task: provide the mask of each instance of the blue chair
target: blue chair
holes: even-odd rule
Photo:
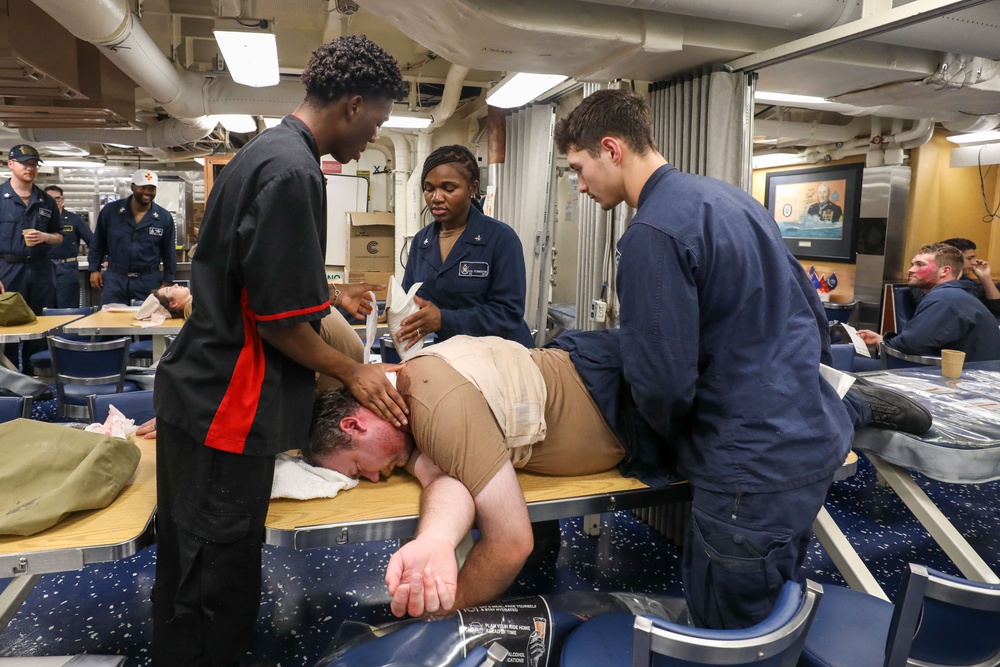
[[[130,340],[126,338],[99,342],[78,342],[55,336],[49,336],[48,343],[52,357],[55,380],[58,416],[81,418],[87,416],[87,396],[91,394],[117,394],[138,390],[137,384],[124,380]]]
[[[825,311],[828,322],[838,321],[844,323],[851,324],[850,321],[856,309],[857,304],[857,300],[850,300],[852,301],[842,303],[832,302],[823,302],[823,306]]]
[[[845,372],[851,373],[855,371],[855,361],[856,351],[853,344],[831,344],[832,366],[836,369]]]
[[[20,418],[28,419],[31,415],[32,401],[31,397],[16,396],[12,397],[8,396],[0,396],[0,423],[8,422]]]
[[[152,390],[141,390],[119,394],[92,394],[87,396],[90,422],[105,423],[112,405],[128,418],[134,420],[137,425],[141,425],[155,416]]]
[[[882,369],[892,369],[927,366],[941,367],[941,360],[940,356],[921,355],[913,355],[907,354],[888,346],[883,342],[879,344],[879,356]]]
[[[35,353],[30,356],[30,362],[35,374],[41,376],[52,376],[52,365],[50,352],[46,349]],[[43,315],[48,316],[71,315],[88,315],[92,314],[96,311],[96,307],[88,306],[89,307],[66,308],[43,308]],[[70,340],[89,341],[93,339],[91,336],[85,336],[77,334],[63,333],[63,337]]]
[[[498,643],[494,643],[488,649],[484,646],[478,646],[471,650],[465,658],[455,665],[455,667],[493,667],[504,664],[509,652]]]
[[[917,301],[911,288],[905,284],[886,284],[884,288],[881,323],[881,333],[892,332],[899,332],[914,315],[917,305]]]
[[[967,667],[983,667],[1000,663],[1000,585],[969,581],[910,563],[896,605],[852,589],[829,586],[807,636],[799,665],[806,667],[901,667],[908,665]]]
[[[712,630],[695,628],[646,615],[609,614],[591,619],[574,630],[564,645],[560,664],[564,667],[583,667],[654,666],[692,667],[702,665],[741,665],[761,667],[793,667],[798,659],[810,624],[823,592],[822,585],[807,580],[805,591],[799,583],[789,581],[785,583],[770,615],[757,625],[742,630]]]

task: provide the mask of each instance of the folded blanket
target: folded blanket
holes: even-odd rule
[[[289,498],[303,500],[318,498],[333,498],[341,490],[353,488],[358,484],[358,480],[350,478],[332,470],[311,466],[300,457],[286,454],[277,454],[271,493],[271,498]]]

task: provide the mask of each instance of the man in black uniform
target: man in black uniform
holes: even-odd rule
[[[306,443],[317,372],[337,378],[370,410],[397,425],[406,424],[405,403],[384,375],[396,366],[362,365],[327,346],[316,331],[331,305],[324,264],[326,219],[325,188],[319,157],[328,153],[342,163],[358,158],[406,91],[396,60],[363,36],[344,36],[317,49],[302,76],[307,96],[294,113],[244,146],[222,172],[209,195],[201,228],[199,248],[192,265],[193,312],[157,369],[155,390],[157,425],[158,556],[154,595],[153,665],[236,665],[251,636],[260,603],[261,548],[276,453]],[[356,310],[360,302],[345,291],[335,293],[334,303]]]
[[[50,250],[49,257],[54,266],[56,289],[56,308],[74,308],[80,306],[80,289],[78,259],[80,240],[89,246],[92,240],[92,232],[89,226],[80,216],[64,209],[64,190],[57,185],[48,185],[43,190],[55,200],[60,212],[61,231],[63,238],[62,243]]]
[[[827,183],[823,183],[818,186],[817,193],[818,202],[812,204],[807,211],[808,215],[815,216],[825,222],[843,222],[843,209],[838,205],[830,200],[831,189]]]

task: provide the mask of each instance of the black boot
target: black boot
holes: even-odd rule
[[[871,426],[919,435],[929,430],[932,424],[931,413],[919,403],[897,391],[869,383],[859,379],[853,386],[867,401],[872,412]]]

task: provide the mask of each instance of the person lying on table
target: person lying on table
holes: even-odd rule
[[[364,345],[357,333],[338,310],[334,309],[320,321],[320,336],[326,344],[358,363],[364,363]],[[373,304],[368,293],[385,289],[384,285],[361,283],[331,285],[331,305],[342,307],[354,316],[365,317],[371,310]],[[152,293],[174,318],[188,318],[194,303],[189,288],[178,285],[171,285],[155,289]],[[317,373],[317,392],[344,386],[337,379]],[[156,424],[154,418],[137,427],[136,434],[146,439],[156,439]]]
[[[394,615],[414,615],[487,603],[499,597],[516,577],[532,548],[532,531],[526,505],[514,469],[559,476],[585,475],[619,467],[623,474],[637,476],[651,486],[671,481],[672,452],[638,414],[624,383],[618,329],[569,333],[552,341],[556,348],[530,349],[499,338],[456,337],[430,347],[406,363],[398,374],[397,388],[410,407],[409,428],[396,428],[360,406],[344,389],[318,395],[308,441],[301,453],[308,463],[374,482],[403,466],[424,486],[418,537],[401,548],[390,560],[386,576]],[[889,427],[911,423],[915,413],[930,421],[925,409],[894,391],[877,391],[879,400],[895,404],[898,422],[882,422]],[[453,551],[475,522],[481,536],[458,573]],[[533,414],[536,420],[512,424],[513,418],[495,404],[517,405],[521,414]],[[491,400],[498,387],[516,395]]]

